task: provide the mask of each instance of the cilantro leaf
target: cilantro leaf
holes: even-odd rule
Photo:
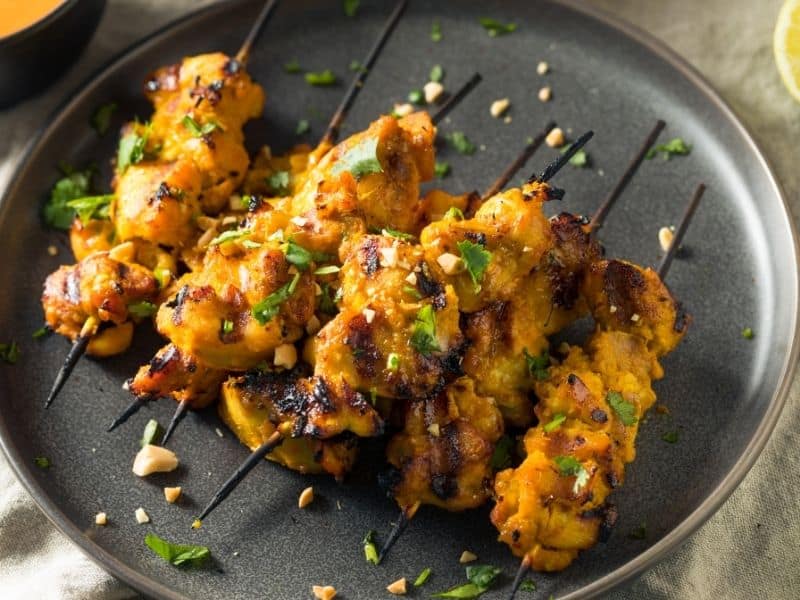
[[[343,10],[345,15],[349,17],[355,17],[357,13],[360,6],[360,0],[343,0]]]
[[[514,444],[513,440],[508,435],[503,435],[496,443],[490,462],[491,468],[495,470],[501,470],[511,466],[512,452]]]
[[[623,398],[622,394],[616,391],[609,391],[606,396],[606,400],[611,407],[617,414],[624,425],[629,426],[635,424],[638,420],[636,416],[636,409],[634,405]]]
[[[65,205],[76,212],[78,217],[84,224],[93,219],[109,219],[109,212],[110,204],[114,197],[112,194],[105,195],[88,196],[68,201]]]
[[[246,228],[242,229],[228,230],[221,233],[209,242],[209,246],[215,246],[242,238],[251,235],[252,231]]]
[[[519,591],[530,592],[536,591],[536,586],[534,581],[530,579],[525,579],[519,587]]]
[[[686,155],[691,154],[692,146],[688,144],[681,138],[675,138],[666,143],[657,145],[650,149],[646,155],[646,159],[652,159],[661,153],[665,161],[676,155]]]
[[[444,213],[443,218],[445,219],[464,220],[465,216],[462,210],[456,206],[452,206]]]
[[[431,29],[430,37],[432,41],[437,43],[441,41],[443,36],[442,35],[441,26],[439,21],[433,21]]]
[[[589,481],[589,473],[585,468],[578,460],[571,456],[562,456],[557,456],[553,459],[562,477],[568,477],[573,476],[576,478],[573,487],[573,493],[577,494],[580,490]]]
[[[281,305],[292,296],[300,280],[300,274],[296,273],[290,282],[282,286],[252,307],[251,311],[254,318],[262,325],[264,325],[273,319],[278,313]]]
[[[146,318],[150,317],[156,313],[158,309],[156,305],[148,301],[138,301],[128,305],[128,311],[130,315],[139,318]]]
[[[181,122],[192,134],[195,137],[202,137],[211,133],[217,129],[222,129],[220,125],[214,121],[209,121],[201,126],[191,115],[186,114],[183,118]]]
[[[269,176],[266,181],[272,192],[273,193],[279,196],[285,196],[289,194],[290,179],[290,175],[288,171],[277,171]]]
[[[463,262],[473,282],[476,294],[481,288],[481,282],[492,257],[491,252],[485,249],[483,245],[475,243],[469,240],[463,240],[456,244],[461,256]]]
[[[427,356],[432,353],[440,350],[436,336],[436,319],[433,307],[430,303],[420,309],[417,313],[412,334],[410,340],[412,347],[421,354]]]
[[[535,357],[529,354],[527,348],[523,348],[523,352],[528,370],[529,374],[537,380],[542,381],[549,377],[548,369],[550,365],[550,356],[548,351],[544,350],[541,355]]]
[[[470,155],[474,154],[477,148],[468,138],[463,132],[455,131],[446,136],[446,140],[458,153],[465,155]]]
[[[646,538],[647,533],[646,526],[646,522],[642,522],[639,526],[631,531],[628,535],[629,538],[634,539],[642,540]]]
[[[362,541],[366,560],[374,565],[378,565],[380,561],[377,549],[374,540],[375,531],[369,530]]]
[[[413,242],[416,240],[416,236],[412,234],[404,232],[390,228],[383,228],[380,233],[385,236],[394,238],[402,241]]]
[[[665,432],[660,439],[668,443],[678,443],[679,435],[677,430]]]
[[[18,344],[14,341],[9,342],[11,343],[0,343],[0,359],[1,359],[8,364],[16,364],[19,358],[20,352]]]
[[[309,251],[290,239],[282,248],[284,252],[287,262],[296,266],[299,270],[304,271],[308,269],[311,262],[319,263],[331,260],[329,255],[321,253]]]
[[[296,59],[293,59],[288,62],[284,64],[284,71],[289,74],[296,74],[302,72],[302,68],[300,64]]]
[[[419,587],[425,584],[429,578],[432,572],[431,568],[425,567],[415,580],[413,584],[415,587]]]
[[[373,173],[382,173],[383,169],[377,155],[377,147],[379,141],[377,137],[370,137],[361,141],[349,149],[341,156],[332,169],[332,174],[337,175],[345,171],[349,172],[357,179],[365,175]]]
[[[54,331],[47,325],[45,325],[34,331],[32,335],[33,339],[40,339],[52,333]]]
[[[298,121],[295,131],[296,135],[303,135],[310,130],[310,125],[309,121],[305,119],[302,119]]]
[[[444,69],[438,64],[433,66],[430,72],[429,77],[430,81],[435,82],[441,82],[444,77]]]
[[[331,286],[328,284],[321,284],[322,294],[320,295],[319,308],[320,312],[327,315],[334,316],[339,312],[336,302],[337,298],[331,295]]]
[[[566,415],[562,413],[556,413],[550,421],[543,426],[545,432],[549,433],[557,429],[564,423],[566,419]]]
[[[309,85],[316,86],[331,86],[336,85],[337,79],[334,73],[329,69],[325,69],[324,71],[318,72],[309,72],[305,74],[305,80]]]
[[[469,581],[480,587],[486,588],[488,589],[502,572],[502,569],[489,565],[471,565],[466,567],[466,574]]]
[[[450,173],[451,169],[449,163],[436,161],[434,167],[434,173],[437,178],[442,179],[446,177]]]
[[[574,166],[579,167],[586,167],[589,163],[589,159],[587,154],[583,148],[581,148],[569,159],[569,163]],[[560,151],[561,155],[567,153],[572,145],[572,144],[566,144]]]
[[[89,123],[101,137],[103,135],[108,131],[113,113],[117,110],[118,106],[114,101],[100,106],[94,111]]]
[[[147,445],[158,445],[163,435],[164,430],[156,420],[150,419],[146,425],[143,432],[143,436],[139,444],[143,447]]]
[[[147,123],[141,135],[134,130],[130,131],[120,139],[117,154],[117,168],[120,173],[124,173],[128,167],[142,161],[145,156],[145,149],[150,133],[150,127]]]
[[[68,206],[68,202],[87,196],[90,188],[93,169],[89,168],[83,171],[75,171],[68,169],[64,177],[56,182],[51,191],[50,197],[43,209],[43,216],[46,224],[54,228],[65,230],[69,230],[75,215],[75,210]]]
[[[499,35],[503,35],[513,33],[517,28],[516,23],[503,24],[503,23],[494,19],[485,17],[479,19],[480,24],[484,27],[490,37],[496,37]]]
[[[747,327],[742,330],[742,337],[746,339],[751,340],[754,338],[754,332],[752,328],[748,327]]]
[[[423,103],[424,97],[423,91],[419,89],[415,89],[408,93],[408,101],[414,104],[419,105]]]
[[[37,467],[43,469],[48,469],[51,465],[51,461],[46,457],[40,456],[42,457],[35,457],[34,462]]]
[[[358,72],[365,73],[369,70],[363,65],[362,65],[360,61],[354,59],[350,63],[348,69],[353,72]]]
[[[189,565],[194,566],[202,564],[210,555],[210,550],[204,546],[194,545],[174,544],[163,539],[152,533],[148,533],[145,537],[145,544],[156,554],[171,564],[175,566]]]
[[[473,583],[468,583],[454,587],[444,592],[433,594],[433,597],[437,598],[467,600],[477,598],[487,590]]]

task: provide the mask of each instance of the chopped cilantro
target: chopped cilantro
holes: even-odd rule
[[[433,21],[431,29],[430,37],[432,41],[437,43],[441,41],[443,36],[442,35],[441,25],[440,25],[439,21]]]
[[[677,443],[679,437],[678,430],[666,432],[661,437],[662,440],[668,443]]]
[[[589,473],[585,468],[578,460],[571,456],[562,456],[556,456],[553,460],[558,468],[559,474],[563,477],[568,477],[573,476],[576,478],[573,487],[573,493],[577,494],[580,490],[589,481]]]
[[[432,596],[439,598],[454,599],[474,599],[490,589],[502,572],[501,569],[488,565],[473,565],[466,567],[466,575],[469,583],[463,584]]]
[[[629,538],[634,539],[642,540],[646,538],[647,533],[646,528],[646,523],[642,522],[639,526],[631,531],[628,535]]]
[[[201,126],[192,116],[187,114],[183,118],[181,122],[183,126],[187,128],[191,132],[194,137],[202,137],[210,134],[217,129],[222,129],[220,125],[214,121],[209,121]]]
[[[437,178],[442,179],[446,177],[450,173],[451,169],[449,163],[436,161],[434,167],[434,173]]]
[[[350,71],[354,72],[367,73],[367,68],[363,65],[362,65],[360,61],[354,59],[350,63],[348,67]]]
[[[345,171],[349,172],[357,179],[365,175],[373,173],[382,173],[383,169],[377,155],[377,148],[379,140],[377,137],[370,137],[361,141],[349,149],[341,156],[332,169],[332,174],[337,175]]]
[[[417,313],[412,334],[410,340],[412,347],[421,354],[427,356],[436,351],[440,350],[436,336],[436,318],[432,304],[426,304]]]
[[[490,465],[493,470],[501,470],[511,466],[512,454],[514,443],[512,439],[507,435],[503,435],[496,443],[491,459]]]
[[[523,351],[528,371],[531,376],[540,381],[546,380],[549,376],[548,369],[550,365],[550,359],[549,352],[545,349],[540,356],[532,356],[525,347]]]
[[[264,325],[273,319],[278,313],[281,305],[292,296],[300,280],[300,274],[296,273],[290,282],[282,286],[252,307],[252,314],[259,324]]]
[[[751,340],[754,338],[754,332],[752,328],[748,327],[742,330],[742,337],[746,339]]]
[[[544,431],[549,433],[559,428],[563,424],[566,419],[566,415],[562,413],[556,413],[550,421],[543,426]]]
[[[75,216],[75,210],[67,204],[70,202],[87,196],[91,185],[91,178],[94,170],[90,168],[83,171],[75,171],[68,167],[63,167],[65,176],[56,182],[51,191],[49,199],[43,209],[43,216],[46,224],[57,229],[68,230]]]
[[[388,355],[387,359],[386,368],[391,371],[397,371],[399,367],[400,363],[400,356],[396,353],[393,352]]]
[[[635,424],[638,420],[635,413],[636,409],[634,405],[623,398],[622,394],[616,391],[609,391],[606,396],[606,400],[608,403],[617,414],[624,425],[629,426]]]
[[[291,239],[282,246],[287,262],[296,266],[299,270],[303,271],[307,270],[312,262],[319,263],[331,260],[329,255],[321,253],[309,251]]]
[[[335,297],[331,297],[331,286],[328,284],[321,285],[322,293],[320,296],[319,306],[319,310],[324,314],[332,316],[338,314],[338,309]]]
[[[422,90],[418,89],[415,89],[408,93],[408,101],[414,104],[419,105],[423,103],[424,99],[424,95]]]
[[[146,318],[150,317],[156,313],[158,309],[156,305],[148,301],[138,301],[128,305],[128,310],[129,314],[137,318]]]
[[[269,176],[266,180],[271,192],[279,196],[285,196],[289,194],[290,179],[290,175],[288,171],[277,171]]]
[[[16,364],[19,358],[20,352],[18,344],[14,341],[9,342],[11,343],[0,343],[0,359],[1,359],[8,364]]]
[[[691,154],[692,146],[688,144],[681,138],[675,138],[666,143],[657,145],[650,149],[646,155],[646,159],[652,159],[661,153],[665,161],[676,155],[686,155]]]
[[[451,206],[445,213],[443,217],[446,219],[463,220],[466,218],[462,210],[459,207]]]
[[[362,541],[366,560],[374,565],[379,564],[379,557],[376,546],[374,542],[375,531],[369,530]]]
[[[527,592],[531,592],[536,591],[536,585],[534,581],[530,579],[525,579],[519,587],[519,591]]]
[[[302,68],[300,64],[297,59],[293,59],[288,62],[284,64],[284,71],[289,74],[297,74],[302,72]]]
[[[100,106],[94,111],[90,121],[91,125],[100,136],[104,135],[108,131],[113,113],[117,110],[118,106],[114,101]]]
[[[382,235],[404,241],[412,242],[416,240],[416,237],[412,234],[407,233],[390,228],[384,228],[380,231]]]
[[[422,296],[420,292],[414,287],[407,285],[403,287],[403,291],[418,300],[422,299]]]
[[[360,4],[360,0],[343,0],[343,10],[345,15],[349,17],[355,17],[358,11]]]
[[[43,469],[48,469],[51,465],[51,461],[46,457],[40,456],[42,457],[35,457],[34,462],[37,467]]]
[[[446,135],[446,140],[458,153],[465,155],[470,155],[474,154],[477,148],[468,138],[463,132],[456,131]]]
[[[309,85],[316,86],[332,86],[337,83],[337,79],[334,73],[329,69],[325,69],[324,71],[318,72],[309,72],[305,74],[305,80]]]
[[[52,333],[52,329],[47,325],[45,325],[34,331],[32,335],[33,339],[40,339]]]
[[[303,135],[309,131],[310,131],[310,122],[306,119],[302,119],[298,121],[295,131],[296,135]]]
[[[429,77],[430,81],[435,82],[441,82],[444,77],[444,69],[438,64],[433,66],[430,72]]]
[[[119,172],[124,173],[129,166],[136,164],[144,159],[145,155],[145,149],[150,133],[150,128],[149,124],[145,124],[144,131],[140,136],[135,130],[129,132],[120,139],[118,148],[116,165]]]
[[[589,163],[588,155],[582,147],[569,159],[569,163],[574,166],[579,167],[586,167]],[[561,154],[567,153],[572,145],[573,144],[567,144],[560,150]]]
[[[249,229],[238,229],[225,231],[210,241],[208,246],[215,246],[248,236],[253,232]]]
[[[144,429],[142,438],[139,444],[143,447],[147,445],[158,445],[164,433],[163,429],[157,421],[153,419],[150,419]]]
[[[326,265],[315,270],[314,275],[322,276],[334,274],[340,272],[340,267],[333,265]]]
[[[419,587],[425,584],[429,578],[432,572],[431,568],[425,567],[415,580],[413,585],[416,587]]]
[[[221,329],[223,334],[229,334],[233,332],[234,328],[235,325],[233,321],[227,319],[222,321]]]
[[[110,204],[114,197],[113,195],[99,195],[97,196],[88,196],[68,201],[65,205],[74,210],[79,218],[84,224],[93,219],[109,219],[109,212]]]
[[[461,256],[463,262],[473,282],[476,294],[481,290],[481,282],[492,257],[491,252],[485,249],[483,245],[475,243],[469,240],[462,240],[456,244]]]
[[[145,544],[156,554],[171,564],[175,566],[189,565],[194,566],[202,564],[210,555],[210,550],[204,546],[195,545],[173,544],[163,539],[152,533],[147,533],[145,537]]]
[[[485,17],[479,19],[480,24],[484,27],[490,37],[496,37],[499,35],[503,35],[513,33],[517,28],[516,23],[512,23],[504,24],[494,19]]]

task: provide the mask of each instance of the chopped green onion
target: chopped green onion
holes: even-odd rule
[[[431,568],[425,567],[415,580],[413,585],[416,587],[419,587],[425,584],[429,578],[432,572]]]
[[[146,425],[143,432],[143,436],[139,444],[143,447],[147,445],[158,445],[164,433],[163,429],[157,421],[151,418]]]
[[[564,423],[566,419],[566,415],[562,413],[556,413],[553,417],[548,423],[543,426],[544,431],[549,433],[559,428]]]
[[[296,273],[290,282],[281,287],[254,306],[251,311],[254,317],[261,325],[265,325],[275,317],[278,313],[281,305],[292,296],[300,280],[300,274]]]
[[[305,80],[309,85],[316,86],[331,86],[336,84],[337,79],[334,73],[329,69],[325,69],[324,71],[318,72],[309,72],[305,74]]]
[[[362,541],[366,560],[374,565],[379,564],[379,557],[374,540],[375,531],[369,530]]]
[[[629,426],[635,424],[638,420],[636,416],[636,408],[633,404],[625,400],[621,393],[614,391],[609,391],[606,396],[606,400],[618,416],[624,425]]]
[[[418,312],[416,317],[412,334],[410,340],[412,347],[421,354],[427,356],[432,353],[440,350],[436,336],[436,318],[432,304],[425,304]]]

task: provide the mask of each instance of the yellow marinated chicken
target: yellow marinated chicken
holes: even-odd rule
[[[598,325],[584,349],[573,346],[560,364],[550,367],[547,378],[536,384],[538,425],[527,432],[524,441],[526,457],[519,467],[498,472],[495,483],[496,505],[490,517],[500,533],[500,540],[508,544],[516,556],[526,557],[533,569],[549,572],[564,569],[585,549],[608,537],[616,519],[616,510],[607,501],[609,494],[624,482],[624,466],[635,459],[635,440],[640,419],[656,400],[651,382],[664,376],[657,359],[674,348],[685,333],[688,318],[678,311],[676,301],[653,271],[616,261],[597,262],[585,279],[584,293]],[[615,316],[622,302],[630,312],[622,321]]]
[[[246,122],[261,115],[264,102],[264,92],[260,85],[255,84],[239,62],[219,52],[184,58],[181,63],[160,69],[145,81],[145,93],[154,105],[149,142],[158,147],[160,160],[167,162],[183,159],[191,160],[202,175],[198,199],[204,213],[216,214],[226,206],[230,197],[243,181],[249,165],[249,157],[244,147],[242,128]]]
[[[459,511],[480,506],[491,496],[493,474],[491,461],[495,446],[504,429],[502,416],[491,398],[477,395],[473,380],[463,376],[450,384],[443,392],[429,399],[410,401],[405,408],[405,421],[403,430],[392,437],[387,447],[387,459],[394,468],[386,478],[390,493],[394,496],[406,517],[411,518],[421,504],[430,504],[451,511]]]
[[[69,233],[70,247],[77,262],[96,252],[109,251],[116,243],[116,232],[113,222],[108,219],[91,218],[85,222],[76,216],[73,220]]]
[[[147,268],[113,259],[108,252],[99,252],[87,256],[76,264],[61,267],[46,278],[42,300],[46,323],[52,330],[73,340],[83,335],[95,335],[87,348],[88,353],[97,356],[106,356],[122,351],[128,347],[132,339],[133,327],[129,320],[132,316],[137,319],[143,312],[148,313],[155,308],[152,303],[158,296],[158,283]],[[97,331],[101,323],[107,324],[102,331]],[[86,331],[87,321],[95,324]]]
[[[189,355],[182,353],[174,344],[168,344],[159,350],[150,362],[140,368],[134,378],[127,382],[127,388],[137,397],[150,399],[171,398],[177,402],[188,401],[193,409],[201,409],[218,398],[220,386],[226,375],[224,371],[209,368],[199,363]]]
[[[461,310],[468,313],[477,311],[494,301],[507,299],[553,245],[549,223],[542,211],[542,204],[549,199],[549,186],[535,182],[527,184],[521,189],[516,188],[505,191],[485,201],[470,219],[447,218],[428,224],[421,233],[420,241],[425,251],[427,262],[431,264],[438,278],[452,284],[460,301]]]
[[[220,417],[243,444],[254,450],[266,441],[281,421],[282,411],[278,406],[284,396],[280,393],[276,394],[278,378],[298,379],[298,373],[290,372],[281,375],[255,370],[240,376],[230,377],[223,384],[218,407]],[[322,440],[310,437],[288,438],[266,457],[300,473],[328,473],[340,480],[351,469],[357,454],[358,445],[355,436],[342,435],[337,437]]]

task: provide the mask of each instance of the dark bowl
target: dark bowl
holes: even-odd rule
[[[40,20],[25,28],[10,35],[0,38],[0,109],[6,108],[43,89],[63,72],[78,56],[93,35],[105,7],[105,0],[66,0],[63,4]]]

